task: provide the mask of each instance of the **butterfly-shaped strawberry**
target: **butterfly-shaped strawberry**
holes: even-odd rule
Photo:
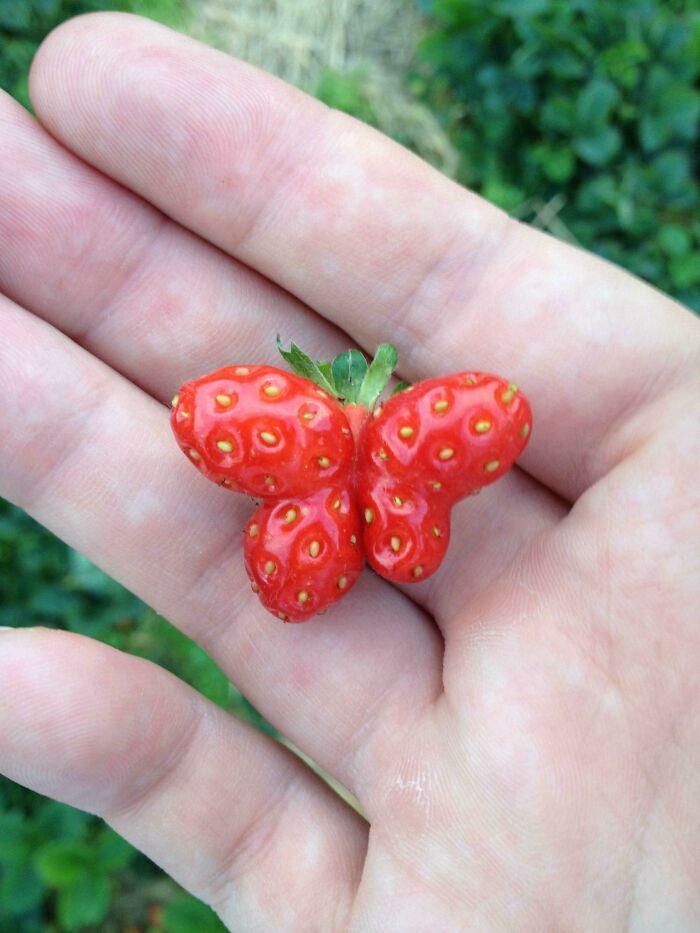
[[[407,583],[425,579],[438,569],[448,545],[450,510],[454,503],[500,477],[511,466],[527,442],[531,427],[531,407],[515,386],[491,375],[471,371],[427,380],[412,386],[400,385],[393,396],[377,405],[398,360],[393,346],[382,344],[370,366],[358,350],[350,350],[327,363],[316,363],[294,345],[285,351],[277,340],[280,352],[295,370],[294,374],[266,365],[228,366],[185,384],[172,401],[171,424],[180,447],[201,473],[221,486],[262,500],[245,528],[244,559],[251,584],[266,608],[284,621],[301,622],[322,611],[349,591],[361,572],[365,557],[377,572],[391,581]]]

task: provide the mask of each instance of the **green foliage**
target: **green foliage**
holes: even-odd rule
[[[331,69],[325,69],[320,75],[315,92],[316,97],[331,107],[349,114],[371,125],[376,126],[377,121],[368,92],[365,88],[365,76],[361,70],[354,70],[350,72],[338,72]]]
[[[214,912],[201,902],[189,895],[185,894],[170,902],[166,907],[163,918],[163,925],[166,933],[217,933],[221,933],[226,929]]]
[[[581,244],[626,267],[700,311],[700,195],[695,160],[700,110],[700,0],[492,0],[421,0],[432,26],[420,45],[421,66],[411,80],[415,90],[431,103],[443,120],[461,156],[460,180],[521,217],[534,197],[540,205],[559,193],[564,197],[559,218]]]

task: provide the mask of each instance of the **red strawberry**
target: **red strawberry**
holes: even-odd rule
[[[262,505],[247,524],[245,542],[245,564],[254,589],[258,593],[263,605],[285,621],[294,622],[304,621],[338,600],[352,587],[360,573],[364,562],[361,544],[361,529],[353,494],[348,487],[333,486],[319,491],[304,499],[286,498]]]
[[[376,572],[394,582],[413,582],[426,578],[438,568],[448,545],[450,509],[455,502],[498,478],[509,468],[526,445],[532,421],[529,405],[516,387],[488,374],[464,373],[428,380],[397,393],[368,416],[396,365],[396,350],[383,344],[370,366],[357,350],[346,351],[330,363],[315,363],[292,344],[290,351],[279,349],[300,376],[269,366],[252,365],[227,367],[185,384],[173,401],[171,423],[180,447],[203,474],[216,483],[264,500],[247,525],[244,550],[247,573],[264,606],[285,621],[303,621],[327,608],[350,590],[361,570],[365,554]]]
[[[357,482],[358,500],[365,519],[364,541],[367,558],[377,572],[395,582],[411,582],[429,577],[440,565],[449,541],[449,515],[452,504],[501,477],[511,466],[527,442],[532,420],[529,404],[516,387],[495,376],[481,373],[459,373],[423,381],[393,396],[367,420],[359,447]]]
[[[171,421],[178,443],[202,473],[215,482],[255,497],[304,496],[349,475],[354,456],[354,445],[349,424],[342,409],[328,393],[309,380],[274,367],[250,365],[223,368],[184,385],[175,398]]]

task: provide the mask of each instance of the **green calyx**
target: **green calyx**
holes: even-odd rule
[[[338,400],[346,404],[356,404],[371,410],[385,389],[397,364],[398,355],[394,346],[390,344],[380,344],[373,359],[370,364],[359,350],[351,349],[345,351],[329,361],[315,361],[292,342],[288,350],[284,349],[278,334],[277,345],[279,352],[294,372],[313,381]],[[407,383],[401,383],[395,391],[406,387]]]

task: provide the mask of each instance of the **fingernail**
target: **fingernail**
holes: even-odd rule
[[[6,626],[0,626],[0,631],[11,630],[13,630],[12,627]]]

